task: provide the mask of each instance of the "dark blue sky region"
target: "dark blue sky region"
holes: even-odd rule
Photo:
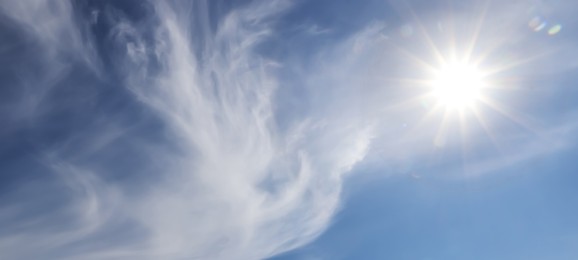
[[[577,4],[571,1],[399,0],[328,0],[104,1],[10,0],[0,3],[0,247],[0,259],[393,259],[397,260],[472,259],[578,259],[578,181],[577,168],[578,94],[576,69],[578,65]]]

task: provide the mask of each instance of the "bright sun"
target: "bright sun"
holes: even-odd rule
[[[481,97],[481,91],[484,86],[484,78],[482,72],[478,70],[475,66],[465,63],[451,63],[443,66],[435,72],[435,77],[433,81],[433,91],[432,93],[439,103],[447,108],[460,109],[473,106]]]

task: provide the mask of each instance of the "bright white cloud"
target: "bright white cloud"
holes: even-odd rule
[[[179,259],[183,258],[228,259],[260,259],[298,247],[312,240],[326,227],[338,207],[343,174],[364,157],[373,131],[367,123],[356,125],[326,111],[297,121],[287,129],[278,129],[273,94],[279,86],[271,62],[257,54],[255,46],[271,33],[271,22],[274,16],[290,7],[287,1],[263,1],[229,12],[219,23],[215,32],[210,29],[205,1],[192,4],[176,2],[151,2],[150,7],[154,16],[137,25],[119,13],[101,14],[116,24],[109,37],[122,52],[114,61],[128,89],[165,124],[164,137],[168,143],[158,145],[139,139],[147,165],[162,165],[159,171],[151,172],[154,184],[130,188],[131,192],[125,191],[122,185],[101,178],[107,172],[91,172],[75,164],[79,156],[86,158],[122,139],[131,139],[113,122],[84,136],[83,147],[65,146],[47,152],[45,163],[61,179],[53,186],[65,200],[58,202],[65,215],[46,213],[28,228],[20,229],[2,237],[2,255],[15,259],[33,259],[43,256],[77,259]],[[80,55],[90,51],[90,43],[69,42],[54,34],[78,35],[72,19],[71,8],[66,2],[54,2],[57,8],[46,14],[42,8],[19,8],[24,15],[13,18],[23,25],[35,28],[30,34],[40,39],[38,43],[57,54]],[[52,22],[46,26],[38,25],[31,19],[37,12]],[[34,195],[53,189],[46,185],[24,194]],[[58,228],[41,231],[42,227],[59,223]],[[12,208],[8,214],[22,214],[22,208]],[[15,244],[27,244],[27,251]],[[5,10],[13,10],[14,6],[4,6]]]

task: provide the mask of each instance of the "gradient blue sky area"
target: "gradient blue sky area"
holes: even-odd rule
[[[575,137],[578,133],[578,33],[577,2],[558,0],[491,1],[487,0],[330,0],[207,0],[183,1],[99,0],[7,0],[0,3],[0,259],[265,259],[274,260],[361,259],[426,260],[443,259],[578,259],[578,148]],[[463,107],[453,107],[436,95],[441,71],[456,64],[465,74],[463,68],[477,67],[484,86],[476,98]],[[477,83],[460,79],[458,92]]]

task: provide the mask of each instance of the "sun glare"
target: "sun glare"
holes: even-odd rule
[[[445,106],[446,108],[459,109],[473,106],[481,96],[481,91],[484,86],[483,75],[475,66],[463,63],[453,63],[444,66],[435,72],[435,77],[433,81],[433,89],[432,93],[441,105]]]
[[[487,134],[493,144],[498,143],[492,130],[493,118],[486,115],[487,111],[498,114],[520,126],[533,131],[532,126],[500,100],[511,97],[502,91],[512,89],[512,84],[518,84],[517,79],[507,76],[510,70],[540,57],[542,54],[520,57],[513,55],[507,59],[494,56],[498,53],[492,48],[500,46],[493,43],[493,30],[486,30],[485,19],[490,1],[486,1],[487,5],[469,21],[454,21],[451,14],[447,20],[438,21],[435,27],[431,24],[423,23],[415,15],[416,32],[414,36],[419,45],[397,46],[405,59],[413,65],[408,73],[413,76],[399,78],[400,86],[411,86],[417,94],[403,103],[424,110],[423,116],[416,125],[415,131],[420,131],[431,122],[433,128],[437,128],[433,141],[436,146],[441,147],[450,139],[460,138],[459,144],[465,149],[470,144],[467,140],[469,135],[478,133],[478,128]],[[555,34],[560,30],[561,26],[555,26],[551,29]],[[532,26],[541,26],[538,20],[532,22]]]

